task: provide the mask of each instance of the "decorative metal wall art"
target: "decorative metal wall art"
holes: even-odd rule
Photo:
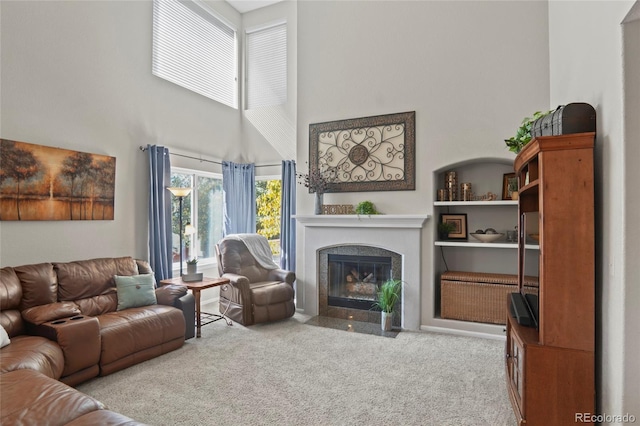
[[[115,168],[115,157],[80,152],[8,140],[0,139],[0,220],[6,221],[57,220],[114,220]]]
[[[320,123],[310,125],[310,172],[315,172],[329,178],[329,188],[324,192],[351,192],[415,190],[415,111],[401,113]]]

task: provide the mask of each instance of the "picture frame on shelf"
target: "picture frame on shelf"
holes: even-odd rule
[[[517,181],[516,173],[507,173],[503,175],[502,196],[502,200],[512,200],[512,192],[513,192],[510,188],[512,182]]]
[[[458,213],[454,214],[444,213],[440,215],[440,222],[445,223],[450,223],[454,225],[454,230],[449,233],[448,238],[451,240],[468,240],[467,217],[467,213]]]

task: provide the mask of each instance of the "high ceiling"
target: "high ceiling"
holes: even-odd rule
[[[226,0],[231,6],[235,8],[238,12],[243,13],[247,12],[267,6],[278,2],[283,0]]]

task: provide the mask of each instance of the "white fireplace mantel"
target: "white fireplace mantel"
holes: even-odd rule
[[[306,227],[334,227],[365,228],[369,227],[374,228],[422,228],[423,224],[430,216],[428,215],[295,215],[294,217],[298,223]]]
[[[412,215],[298,215],[293,216],[301,227],[299,240],[302,256],[298,257],[296,270],[297,280],[297,298],[298,308],[302,308],[307,315],[318,315],[318,251],[323,248],[342,245],[366,245],[383,248],[402,255],[403,280],[402,305],[402,329],[418,330],[420,326],[421,276],[421,233],[424,223],[431,217],[426,214],[414,214]]]

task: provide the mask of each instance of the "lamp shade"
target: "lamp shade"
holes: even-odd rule
[[[184,234],[187,235],[195,234],[196,232],[196,230],[194,226],[188,223],[185,227]]]
[[[191,193],[192,188],[171,187],[167,187],[167,188],[174,196],[179,197],[185,197]]]

